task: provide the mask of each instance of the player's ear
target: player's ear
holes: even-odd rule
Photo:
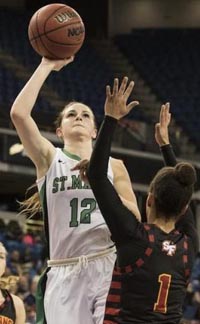
[[[95,128],[92,133],[92,138],[93,140],[96,139],[97,135],[97,129]]]
[[[154,201],[154,197],[152,193],[149,193],[147,198],[147,202],[146,203],[148,207],[152,207],[152,205]]]
[[[56,135],[60,138],[64,137],[62,135],[62,131],[60,127],[59,126],[56,130]]]

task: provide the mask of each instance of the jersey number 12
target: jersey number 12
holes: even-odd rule
[[[79,202],[78,198],[74,198],[70,201],[71,213],[71,218],[69,226],[72,227],[76,227],[80,224],[90,224],[91,222],[91,213],[95,210],[96,206],[96,200],[92,198],[84,198],[81,202],[81,207],[82,209],[80,213],[80,221],[78,218],[79,214],[78,213],[78,202]]]

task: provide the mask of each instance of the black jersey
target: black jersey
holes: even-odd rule
[[[154,225],[139,224],[132,240],[119,246],[117,250],[118,257],[118,261],[114,271],[106,306],[105,323],[121,323],[125,324],[132,323],[164,323],[169,324],[179,323],[182,313],[182,307],[185,296],[186,283],[189,277],[194,257],[194,250],[190,238],[177,230],[167,234]]]
[[[0,306],[0,324],[14,324],[16,320],[16,313],[14,304],[13,299],[9,292],[7,290],[1,289],[1,291],[5,299],[5,300]]]
[[[106,117],[101,128],[91,159],[88,171],[88,177],[101,211],[108,225],[117,248],[117,263],[114,270],[110,290],[107,299],[104,324],[113,324],[118,323],[125,324],[138,323],[142,324],[157,323],[175,324],[179,323],[182,313],[182,306],[185,295],[187,282],[198,247],[198,239],[196,230],[194,225],[193,216],[189,209],[187,213],[177,224],[176,228],[169,233],[165,233],[155,225],[151,224],[142,224],[134,216],[122,203],[118,195],[113,186],[107,178],[107,170],[108,158],[110,154],[111,138],[117,121],[110,117]]]

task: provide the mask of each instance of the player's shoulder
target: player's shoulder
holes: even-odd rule
[[[113,158],[114,157],[110,158],[110,161],[112,169],[114,173],[127,173],[127,171],[123,161],[119,159]]]
[[[110,162],[113,168],[114,167],[124,167],[124,164],[122,160],[121,159],[117,159],[112,157],[110,158]]]
[[[22,308],[23,307],[24,309],[24,305],[22,299],[16,295],[12,294],[10,294],[14,303],[16,309],[17,308]]]
[[[26,316],[25,307],[23,302],[21,298],[15,295],[11,294],[11,296],[13,300],[14,305],[16,314],[16,322],[14,323],[19,324],[24,324],[25,322]]]

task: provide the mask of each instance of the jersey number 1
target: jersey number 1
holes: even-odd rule
[[[167,274],[160,274],[158,280],[160,284],[160,286],[157,301],[154,305],[154,310],[155,312],[166,313],[167,311],[167,301],[169,289],[171,281],[171,275]]]
[[[82,212],[81,210],[80,215],[80,224],[87,224],[91,223],[91,213],[95,210],[96,206],[96,200],[92,198],[86,198],[81,201]],[[76,227],[79,225],[78,218],[78,202],[79,202],[78,198],[75,198],[70,201],[71,213],[70,227]]]

